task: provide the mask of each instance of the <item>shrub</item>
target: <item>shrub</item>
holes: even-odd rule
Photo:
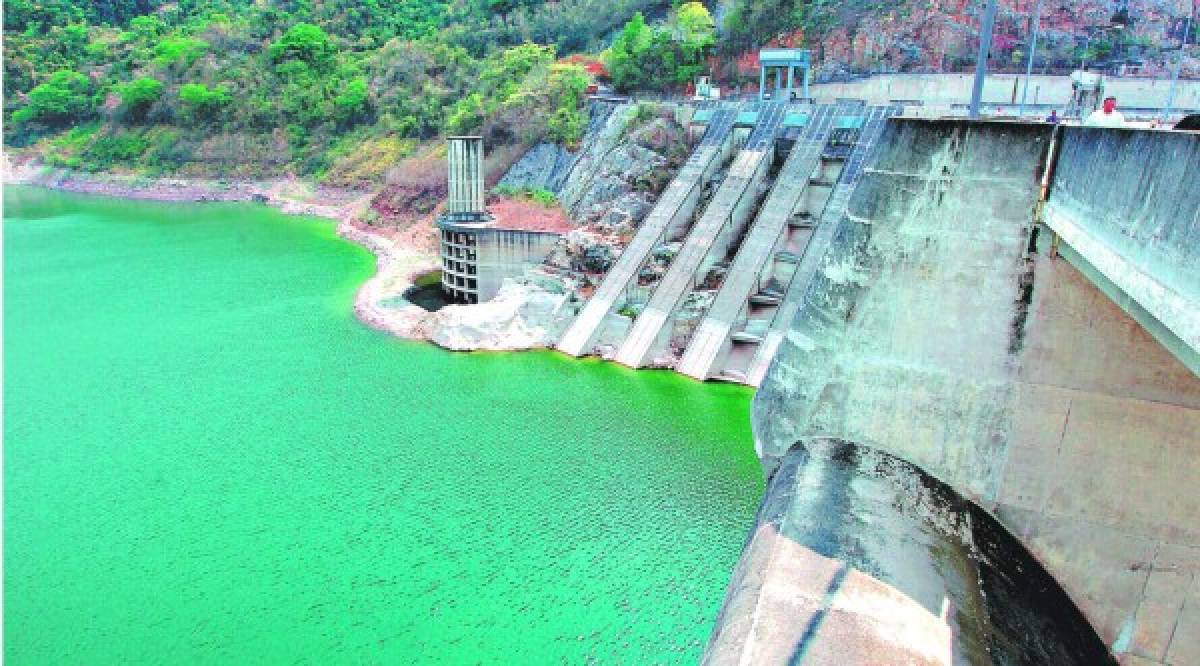
[[[86,150],[85,154],[91,162],[90,166],[100,169],[106,169],[118,162],[131,162],[142,156],[150,145],[150,141],[139,133],[131,131],[124,131],[113,135],[103,136],[94,141]]]
[[[181,70],[185,70],[209,49],[209,44],[203,40],[191,37],[165,39],[156,46],[154,62],[158,65],[166,67],[176,67]]]
[[[147,77],[143,77],[134,80],[120,87],[118,93],[124,107],[131,116],[137,118],[143,118],[148,108],[160,99],[164,85],[158,80]]]
[[[450,134],[467,134],[478,130],[482,125],[485,115],[485,111],[482,96],[478,93],[471,93],[454,104],[448,114],[446,129]]]
[[[160,126],[147,131],[143,138],[147,147],[140,158],[145,166],[157,171],[166,168],[175,168],[183,164],[189,156],[189,152],[186,146],[181,145],[178,131],[166,126]]]
[[[184,109],[186,117],[195,121],[206,115],[214,115],[230,102],[230,95],[223,85],[211,90],[203,84],[189,83],[180,87],[178,95]]]
[[[94,122],[74,127],[49,142],[44,155],[45,162],[50,165],[72,168],[79,168],[82,163],[81,154],[92,140],[100,126],[98,122]]]
[[[28,103],[13,116],[17,123],[36,121],[51,124],[62,124],[89,116],[94,111],[95,105],[91,95],[91,83],[87,77],[77,72],[68,70],[61,70],[56,72],[45,82],[33,88],[28,95]]]
[[[542,205],[547,207],[556,205],[558,203],[557,196],[552,192],[548,190],[540,188],[533,188],[528,192],[528,196],[533,200]]]
[[[332,165],[321,180],[326,184],[344,187],[354,187],[383,182],[386,172],[398,164],[403,158],[411,156],[416,151],[416,142],[411,139],[403,139],[392,137],[362,140],[355,136],[348,136],[327,150],[326,159]]]
[[[498,195],[515,198],[525,198],[547,207],[555,206],[559,203],[555,193],[543,188],[526,187],[518,187],[506,184],[501,184],[492,188],[492,192]]]
[[[166,29],[166,25],[162,20],[155,16],[151,15],[136,16],[130,21],[129,26],[134,33],[144,38],[151,38],[160,34]]]

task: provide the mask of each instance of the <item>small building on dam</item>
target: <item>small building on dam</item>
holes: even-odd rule
[[[448,138],[447,154],[448,172],[448,197],[445,212],[437,218],[443,290],[450,302],[470,304],[484,302],[496,295],[505,279],[519,276],[527,265],[540,262],[552,249],[560,236],[558,232],[515,228],[501,225],[487,209],[483,161],[484,150],[482,136],[455,136]]]

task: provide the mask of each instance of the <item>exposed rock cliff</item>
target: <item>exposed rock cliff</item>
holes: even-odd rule
[[[535,285],[506,281],[494,298],[488,302],[474,305],[451,305],[440,310],[431,317],[432,332],[430,339],[439,346],[454,350],[504,350],[548,347],[560,333],[561,319],[556,317],[566,298],[564,294],[555,294]]]

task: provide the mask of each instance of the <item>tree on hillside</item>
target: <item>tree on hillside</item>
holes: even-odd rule
[[[586,90],[590,77],[582,66],[575,64],[561,64],[551,66],[548,78],[547,92],[549,99],[555,104],[547,123],[548,139],[564,145],[575,145],[580,141],[586,128],[587,118],[581,110],[584,104]]]
[[[95,104],[91,94],[91,83],[87,77],[77,72],[65,70],[56,72],[45,82],[36,86],[29,92],[27,104],[14,114],[14,120],[19,124],[32,121],[48,124],[64,124],[87,117],[94,111]]]
[[[183,37],[164,39],[156,45],[154,50],[155,56],[154,63],[163,67],[176,68],[180,71],[186,70],[201,56],[209,49],[209,44],[204,40],[192,37]]]
[[[645,81],[644,76],[645,72],[641,69],[641,62],[650,44],[652,36],[641,12],[637,12],[630,21],[626,24],[608,52],[605,64],[616,87],[620,90],[630,90],[640,87]]]
[[[824,3],[797,3],[790,0],[748,0],[739,4],[725,16],[722,50],[727,53],[736,53],[761,47],[774,37],[802,26],[804,21],[805,13],[804,9],[810,5]]]
[[[368,100],[368,87],[365,77],[355,77],[346,83],[339,94],[335,96],[333,101],[338,120],[342,122],[349,122],[354,120],[366,111]]]
[[[270,45],[269,52],[272,58],[277,62],[289,60],[298,60],[303,61],[313,66],[322,66],[329,63],[336,54],[336,50],[326,33],[318,26],[307,23],[298,23],[290,28],[281,38]]]
[[[605,63],[616,88],[623,91],[638,89],[661,89],[669,86],[687,84],[704,70],[704,58],[715,43],[714,21],[706,8],[700,2],[685,2],[673,12],[666,24],[651,29],[645,22],[644,18],[639,12],[629,21],[606,54]]]
[[[679,7],[676,13],[676,22],[678,26],[681,39],[687,49],[694,50],[701,50],[711,47],[715,41],[715,24],[713,18],[704,5],[699,2],[686,2]]]
[[[118,89],[118,93],[126,113],[132,118],[143,119],[149,109],[161,96],[163,89],[163,84],[158,80],[147,77],[143,77],[134,80]]]

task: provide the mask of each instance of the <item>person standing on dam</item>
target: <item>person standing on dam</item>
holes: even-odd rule
[[[1102,108],[1092,112],[1086,119],[1084,123],[1085,126],[1116,127],[1121,127],[1125,125],[1124,115],[1116,110],[1116,97],[1109,96],[1104,99]]]

